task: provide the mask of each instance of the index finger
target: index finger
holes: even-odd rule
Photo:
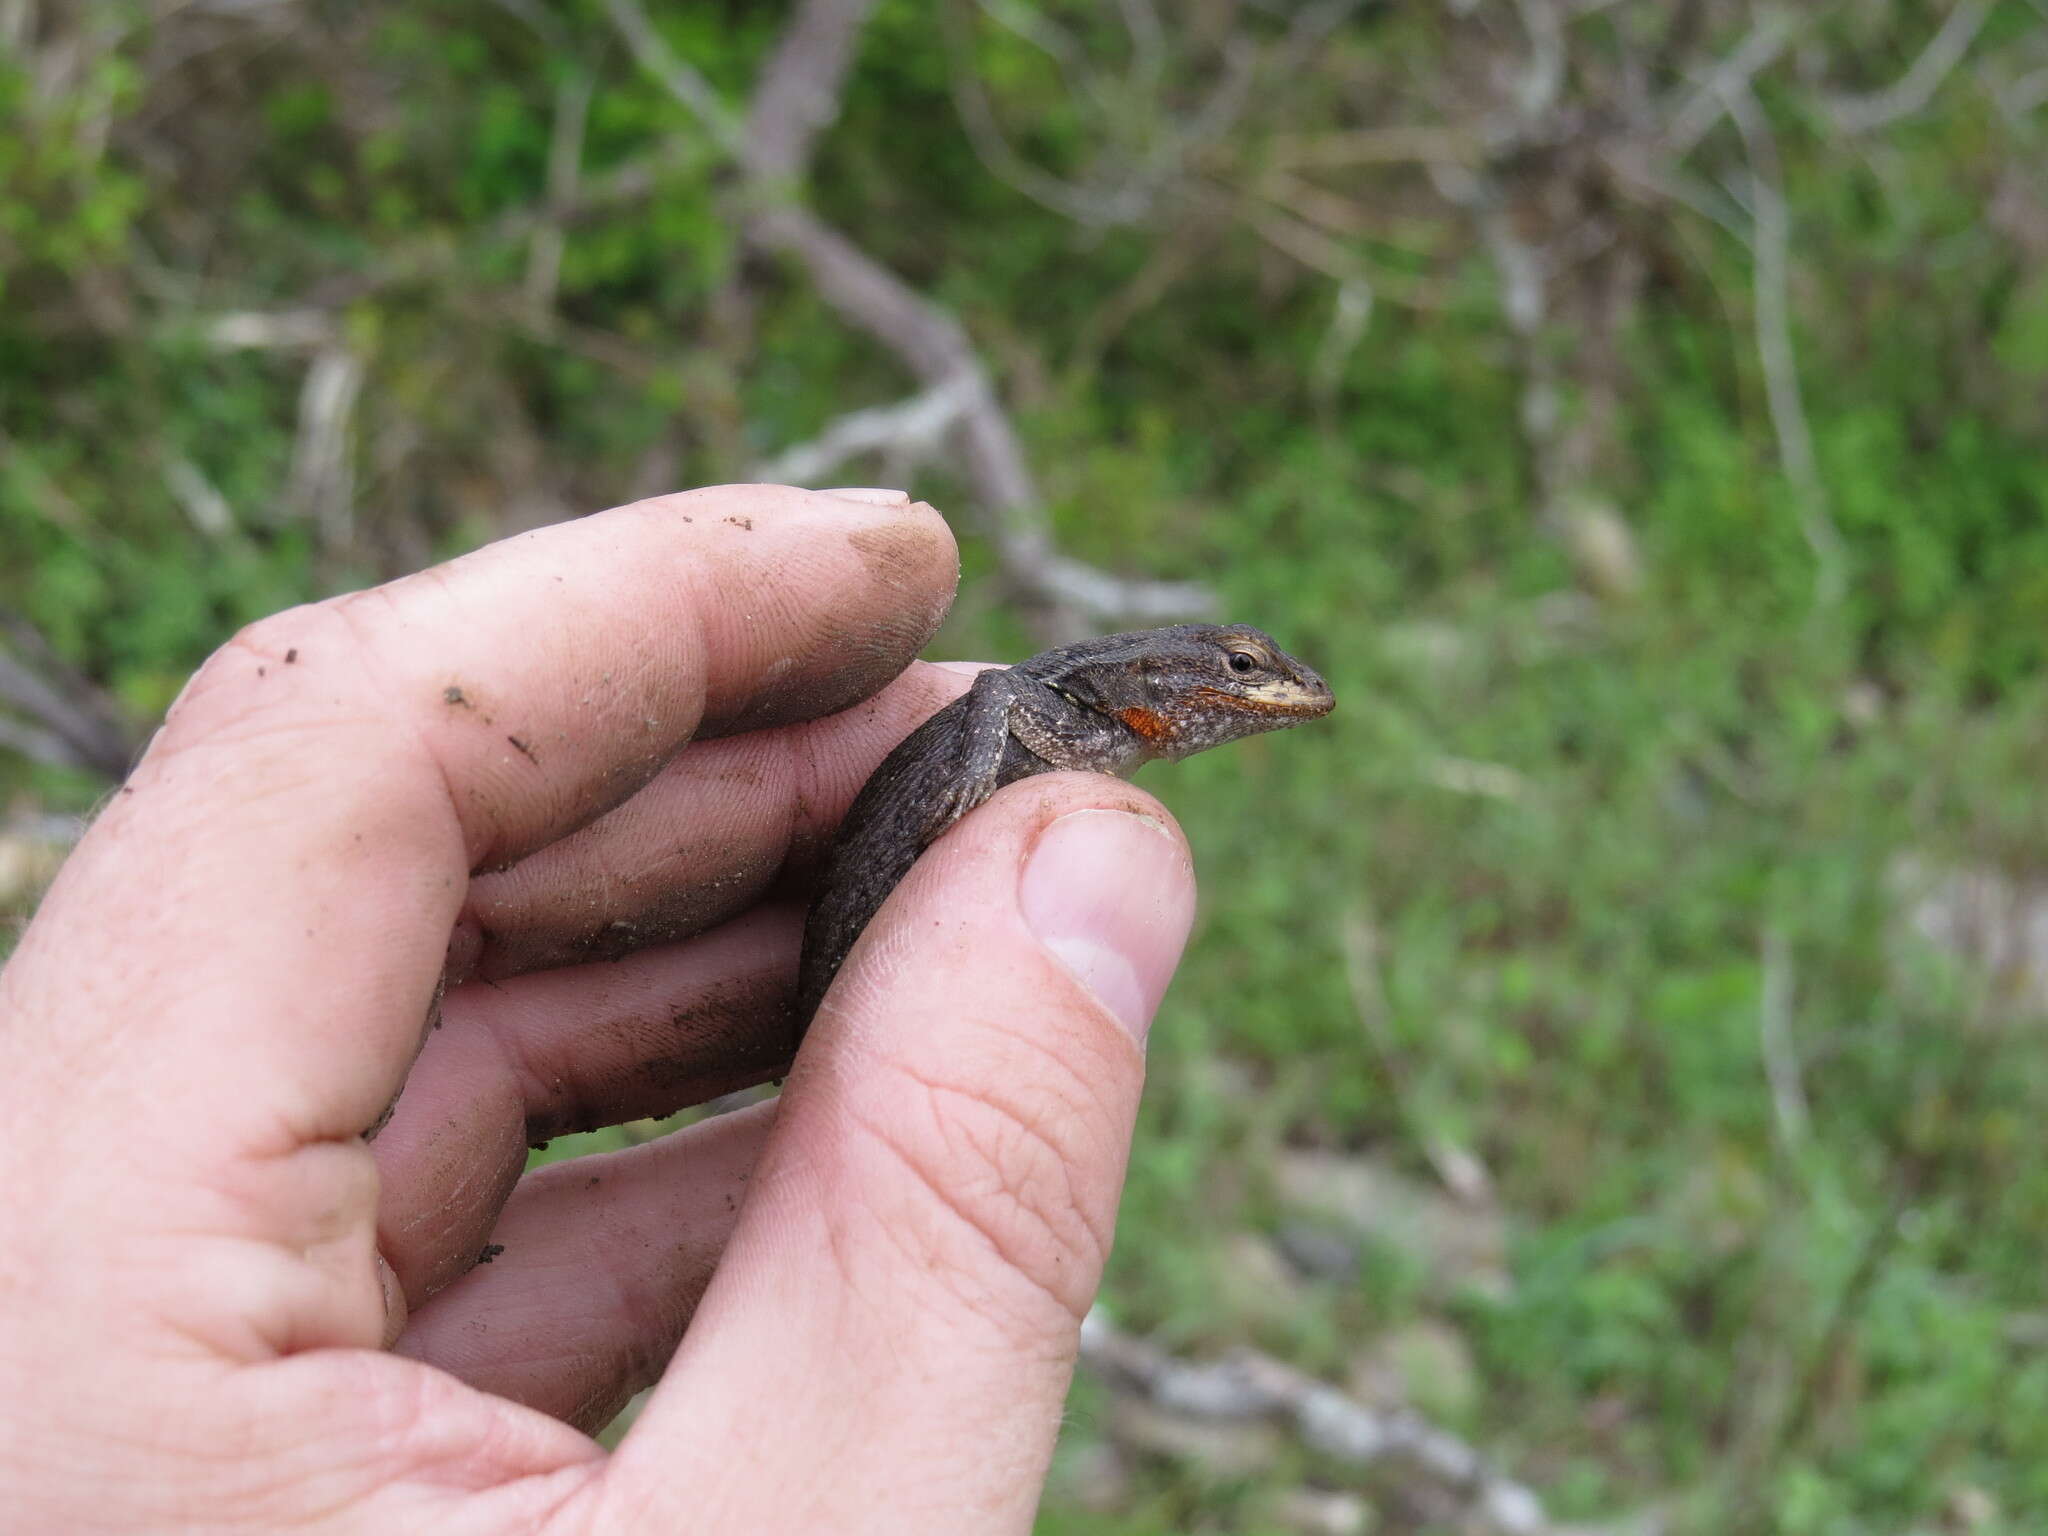
[[[128,1130],[166,1119],[258,1147],[353,1136],[372,1122],[398,1087],[431,1009],[448,935],[472,870],[501,866],[589,821],[629,796],[694,734],[832,713],[868,694],[905,666],[943,617],[958,567],[949,531],[930,508],[747,485],[669,496],[516,537],[412,578],[265,619],[236,637],[191,682],[131,780],[76,851],[0,983],[6,1003],[64,1035],[39,1060],[52,1070],[94,1071],[90,1095],[60,1081],[35,1101],[115,1117]],[[78,967],[87,952],[100,959],[87,1013],[77,1007]]]

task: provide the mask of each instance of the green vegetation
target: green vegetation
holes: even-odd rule
[[[1019,35],[969,19],[949,43],[921,0],[890,0],[877,12],[807,185],[815,209],[967,326],[1012,410],[1065,552],[1123,574],[1194,579],[1327,671],[1341,702],[1331,721],[1146,776],[1189,829],[1206,883],[1199,937],[1153,1038],[1151,1080],[1105,1304],[1120,1323],[1190,1355],[1249,1342],[1340,1384],[1382,1340],[1441,1324],[1456,1367],[1431,1410],[1574,1521],[1661,1510],[1683,1531],[2018,1531],[2048,1528],[2048,1046],[2036,953],[1988,976],[1910,932],[1905,871],[1973,870],[2019,882],[2048,865],[2048,417],[2048,236],[2041,232],[2048,115],[1998,90],[2048,54],[2037,11],[1993,6],[1969,63],[1920,110],[1852,142],[1825,102],[1894,81],[1941,19],[1914,5],[1825,8],[1757,86],[1791,213],[1791,329],[1819,489],[1788,473],[1755,334],[1755,229],[1625,197],[1560,149],[1494,168],[1528,240],[1606,231],[1561,277],[1533,341],[1512,334],[1488,245],[1414,166],[1354,168],[1321,183],[1362,221],[1325,237],[1366,264],[1376,303],[1355,341],[1333,323],[1339,282],[1261,236],[1251,188],[1288,136],[1455,115],[1458,72],[1524,48],[1509,5],[1359,8],[1280,93],[1264,90],[1146,219],[1090,231],[990,174],[958,127],[948,83],[971,66],[1032,161],[1082,183],[1201,92],[1231,30],[1270,50],[1291,7],[1188,6],[1154,94],[1092,104]],[[595,0],[543,10],[445,0],[256,25],[109,6],[68,78],[47,79],[60,21],[0,64],[0,598],[142,720],[238,622],[581,509],[724,477],[912,387],[887,351],[839,321],[798,272],[744,249],[718,157],[688,114],[626,58]],[[1355,1270],[1291,1275],[1284,1307],[1241,1283],[1241,1234],[1280,1235],[1303,1217],[1275,1169],[1309,1149],[1435,1181],[1444,1148],[1478,1161],[1506,1218],[1506,1287],[1466,1284],[1347,1229]],[[1107,1499],[1076,1472],[1110,1410],[1084,1379],[1041,1528],[1055,1534],[1278,1530],[1274,1489],[1356,1477],[1295,1451],[1242,1475],[1140,1456]],[[1660,97],[1736,46],[1755,20],[1745,6],[1705,4],[1684,54],[1623,6],[1574,22],[1565,103],[1599,102],[1639,53]],[[582,74],[594,81],[581,147],[585,186],[672,143],[650,196],[571,220],[543,300],[530,303],[534,240],[502,221],[545,200],[555,117]],[[1019,655],[1045,615],[1008,600],[966,472],[943,450],[914,473],[967,536],[964,599],[933,655]],[[668,45],[740,103],[783,22],[781,7],[728,5],[663,18]],[[345,357],[359,380],[338,479],[310,473],[300,388],[318,355]],[[0,799],[83,810],[100,782],[0,754]],[[221,346],[223,313],[318,311],[314,345]],[[1721,122],[1686,173],[1740,215],[1745,141]],[[1135,72],[1111,7],[1043,6],[1090,57]],[[1556,436],[1524,429],[1525,390],[1546,369],[1561,403]],[[1598,501],[1620,555],[1591,549],[1571,509]],[[1773,1028],[1798,1075],[1772,1093]]]

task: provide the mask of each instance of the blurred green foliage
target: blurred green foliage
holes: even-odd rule
[[[1124,572],[1198,579],[1328,672],[1342,703],[1332,721],[1147,777],[1189,826],[1207,882],[1199,937],[1163,1018],[1106,1303],[1119,1319],[1189,1351],[1251,1339],[1335,1380],[1382,1331],[1427,1316],[1459,1330],[1480,1380],[1455,1426],[1578,1519],[1660,1507],[1687,1531],[2033,1530],[2048,1525],[2047,1046],[2037,1012],[1901,932],[1898,860],[2028,873],[2046,865],[2048,239],[2039,238],[2043,129],[1957,90],[1860,153],[1844,150],[1799,77],[1758,87],[1778,132],[1793,227],[1793,339],[1847,592],[1827,603],[1778,453],[1753,344],[1750,254],[1705,220],[1678,236],[1620,214],[1652,266],[1612,341],[1625,384],[1587,485],[1619,509],[1643,574],[1636,590],[1602,590],[1534,510],[1515,354],[1485,250],[1409,179],[1388,186],[1389,229],[1357,240],[1386,270],[1441,282],[1440,305],[1377,304],[1359,342],[1329,365],[1333,287],[1231,219],[1084,230],[989,174],[953,117],[954,56],[921,0],[881,6],[809,185],[815,207],[966,323],[1004,385],[1069,553]],[[596,0],[532,8],[444,1],[342,8],[251,36],[225,15],[173,26],[139,3],[99,8],[67,76],[26,44],[0,60],[0,596],[143,719],[235,625],[280,606],[393,573],[529,522],[672,485],[726,478],[853,408],[907,392],[895,362],[836,320],[802,279],[741,252],[717,157],[680,106],[625,61]],[[1371,1155],[1425,1178],[1431,1141],[1464,1149],[1489,1172],[1512,1233],[1505,1293],[1450,1291],[1385,1253],[1347,1280],[1308,1279],[1292,1313],[1251,1316],[1229,1286],[1226,1237],[1285,1219],[1271,1170],[1289,1147]],[[1086,1510],[1068,1472],[1104,1406],[1084,1382],[1042,1528],[1069,1534],[1263,1530],[1264,1485],[1148,1461],[1111,1509]],[[345,512],[323,515],[294,488],[306,347],[220,345],[219,316],[305,308],[361,366]],[[1150,132],[1141,100],[1087,100],[1019,35],[977,28],[971,62],[1034,162],[1076,176],[1105,137]],[[1327,43],[1282,128],[1352,125],[1391,58],[1424,75],[1476,45],[1436,8],[1367,7]],[[531,240],[507,222],[545,198],[556,112],[580,76],[594,80],[580,153],[586,188],[671,140],[653,195],[569,223],[548,303],[522,300]],[[1033,643],[993,581],[962,480],[940,459],[917,483],[968,532],[966,598],[937,653],[1015,655]],[[664,14],[667,42],[737,102],[780,29],[783,7],[724,4]],[[1832,10],[1808,46],[1867,90],[1910,62],[1910,48]],[[1795,1131],[1774,1108],[1759,1032],[1770,987],[1784,987],[1809,1120]],[[0,785],[83,806],[94,786],[9,761]],[[1110,13],[1050,7],[1089,51],[1125,48]],[[1602,58],[1634,47],[1628,6],[1580,24]],[[2006,5],[1985,46],[2029,49],[2040,19]],[[1347,983],[1345,935],[1368,934],[1377,1004]],[[1185,237],[1202,255],[1136,300],[1164,245]],[[1540,343],[1569,364],[1585,341],[1562,315]],[[223,527],[194,514],[194,477],[233,512]],[[1916,38],[1933,20],[1902,4],[1874,6]],[[1250,6],[1234,22],[1262,38],[1280,23]],[[1986,210],[2029,198],[2015,235]]]

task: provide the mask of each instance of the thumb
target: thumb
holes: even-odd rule
[[[632,1509],[683,1496],[696,1527],[905,1532],[1028,1529],[1050,1456],[1084,1316],[1108,1254],[1142,1080],[1144,1033],[1177,961],[1195,909],[1191,862],[1178,828],[1151,797],[1104,776],[1057,773],[1008,787],[944,836],[893,894],[847,959],[809,1036],[721,1268],[665,1378],[609,1469],[629,1488]]]

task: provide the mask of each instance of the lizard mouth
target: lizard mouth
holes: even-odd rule
[[[1318,717],[1329,713],[1334,707],[1334,693],[1318,679],[1312,683],[1289,681],[1262,685],[1254,690],[1260,700],[1292,713]]]
[[[1203,689],[1218,703],[1227,708],[1293,718],[1313,718],[1328,714],[1334,707],[1334,695],[1325,684],[1283,680],[1258,684],[1241,692],[1231,692],[1219,689]]]

